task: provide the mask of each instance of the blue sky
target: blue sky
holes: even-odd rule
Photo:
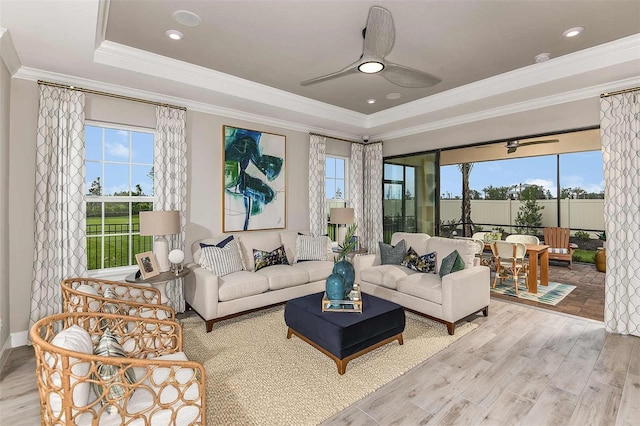
[[[470,176],[470,188],[478,191],[482,194],[482,190],[490,185],[497,186],[507,186],[521,183],[536,184],[548,189],[555,198],[557,192],[556,159],[555,155],[544,156],[492,161],[474,163]],[[604,182],[601,150],[560,155],[560,179],[561,187],[579,187],[589,192],[601,192],[604,187]],[[450,193],[452,197],[461,195],[461,174],[456,165],[441,167],[441,184],[440,195]]]
[[[115,129],[104,129],[92,126],[85,126],[86,149],[86,191],[88,191],[96,177],[100,176],[104,195],[111,195],[115,192],[126,191],[140,183],[145,195],[153,195],[153,181],[147,176],[153,165],[153,152],[154,146],[153,133],[147,133]],[[104,175],[101,171],[104,166]]]

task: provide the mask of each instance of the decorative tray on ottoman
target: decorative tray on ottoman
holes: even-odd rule
[[[329,300],[325,291],[322,300],[322,312],[353,312],[362,313],[362,300],[361,293],[358,286],[358,288],[354,288],[345,300]]]

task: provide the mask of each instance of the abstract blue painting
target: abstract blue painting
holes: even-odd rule
[[[223,129],[224,149],[224,160],[223,232],[229,232],[268,229],[283,229],[286,225],[286,217],[285,186],[286,182],[285,169],[286,136],[238,128],[224,125]]]

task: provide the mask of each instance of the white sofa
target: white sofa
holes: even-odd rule
[[[400,265],[380,265],[380,254],[355,256],[354,261],[356,281],[364,292],[402,305],[405,309],[446,324],[450,335],[454,334],[455,322],[480,311],[487,317],[490,297],[490,272],[487,266],[475,266],[479,263],[475,260],[475,245],[473,241],[431,237],[425,233],[393,233],[391,244],[395,246],[400,240],[405,239],[407,250],[410,246],[420,255],[433,252],[437,252],[437,264],[439,269],[442,259],[456,249],[465,262],[465,269],[445,275],[442,280],[438,274],[417,272]]]
[[[215,244],[228,237],[229,234],[194,242],[192,249],[194,264],[187,265],[194,272],[185,277],[184,287],[185,301],[192,308],[205,320],[207,332],[211,331],[214,323],[234,316],[281,303],[293,298],[324,291],[326,278],[331,274],[334,264],[330,244],[327,248],[327,261],[306,261],[294,263],[296,251],[297,231],[266,231],[264,232],[249,232],[238,234],[232,234],[239,244],[246,270],[236,272],[219,277],[212,272],[199,266],[200,254],[200,243]],[[274,265],[254,271],[253,249],[271,251],[283,245],[290,265]]]

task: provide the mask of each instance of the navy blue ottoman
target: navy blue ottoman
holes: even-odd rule
[[[404,309],[395,303],[362,293],[363,313],[322,312],[321,308],[322,292],[290,300],[286,303],[284,315],[285,322],[288,327],[287,338],[296,335],[334,360],[337,366],[339,374],[344,374],[349,361],[397,339],[399,344],[403,344],[402,333],[405,327],[405,316]]]

